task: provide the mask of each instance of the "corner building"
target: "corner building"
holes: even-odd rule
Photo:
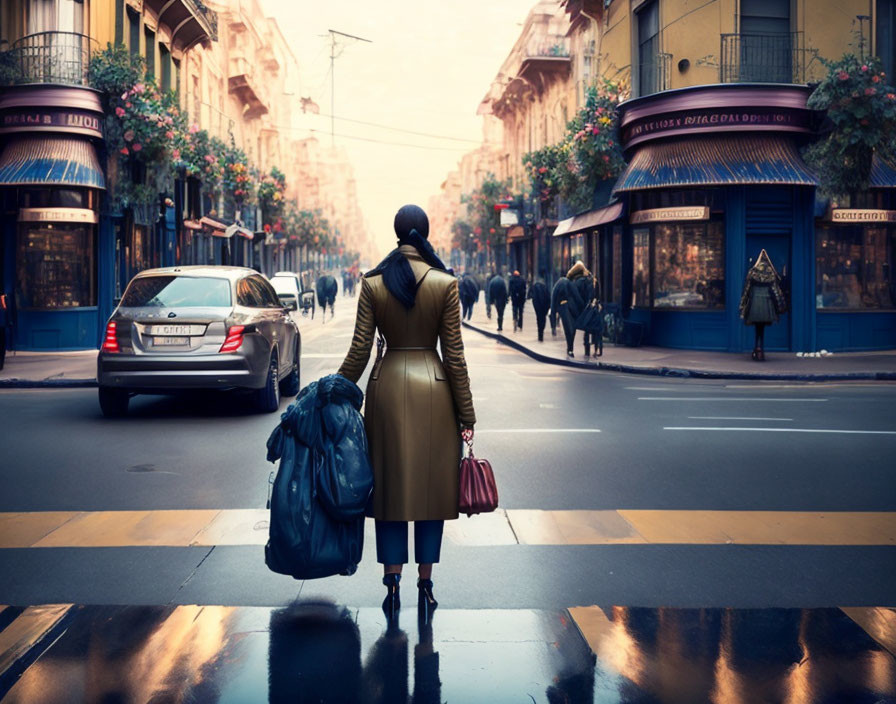
[[[594,58],[599,76],[630,81],[633,97],[621,105],[620,139],[629,165],[613,185],[611,199],[604,206],[561,222],[554,235],[587,243],[588,258],[601,276],[605,301],[619,304],[628,319],[642,324],[644,344],[737,352],[752,349],[752,331],[739,318],[738,307],[745,274],[764,247],[783,279],[791,310],[765,332],[767,349],[785,351],[886,349],[896,347],[896,199],[896,174],[891,155],[876,156],[870,188],[839,203],[820,198],[816,176],[802,160],[799,149],[817,136],[824,117],[806,108],[811,84],[827,71],[817,58],[836,59],[847,51],[863,51],[880,57],[889,76],[894,68],[894,1],[869,2],[792,2],[788,0],[725,0],[697,5],[681,0],[567,1],[572,33],[589,28],[598,38]]]

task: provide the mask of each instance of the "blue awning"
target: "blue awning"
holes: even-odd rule
[[[872,165],[870,177],[870,188],[896,188],[896,159],[890,160],[886,160],[875,153],[872,160]]]
[[[95,149],[91,143],[78,137],[28,137],[15,139],[6,145],[0,158],[0,185],[69,185],[105,189],[105,179]]]
[[[665,187],[751,184],[782,184],[816,186],[818,180],[803,161],[795,144],[787,137],[760,135],[726,135],[673,140],[646,144],[635,152],[628,166],[614,186],[614,193]]]

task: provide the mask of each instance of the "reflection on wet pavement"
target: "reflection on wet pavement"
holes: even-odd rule
[[[415,608],[405,608],[399,619],[389,623],[380,610],[350,608],[329,603],[305,601],[281,608],[202,606],[136,607],[52,607],[54,619],[37,618],[47,607],[20,610],[0,623],[0,659],[25,641],[29,646],[7,670],[0,670],[0,694],[4,703],[65,702],[415,702],[571,702],[685,704],[782,704],[896,702],[896,657],[883,646],[892,635],[879,625],[894,623],[892,609],[794,609],[733,610],[580,607],[561,611],[437,611],[430,623],[418,623]],[[858,623],[875,623],[874,639]]]

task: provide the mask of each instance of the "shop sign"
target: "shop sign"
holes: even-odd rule
[[[791,110],[762,108],[713,108],[678,112],[673,115],[654,118],[633,124],[623,130],[623,141],[626,145],[633,139],[685,130],[690,132],[704,128],[710,131],[719,128],[756,128],[763,129],[792,128],[805,129],[808,125],[806,115]]]
[[[90,209],[74,208],[58,208],[22,208],[19,212],[19,222],[54,222],[87,223],[94,224],[98,222],[98,214],[94,211]]]
[[[500,210],[500,226],[505,227],[510,227],[519,224],[519,211],[515,209],[510,209],[509,208]]]
[[[65,131],[89,134],[93,136],[102,137],[102,130],[100,117],[94,114],[71,110],[56,110],[36,108],[25,110],[16,110],[4,113],[0,125],[0,132],[45,131]]]
[[[850,223],[875,222],[896,223],[896,210],[866,209],[832,209],[831,214],[831,222]]]
[[[684,207],[676,207],[649,209],[633,212],[631,215],[631,224],[640,224],[665,221],[688,220],[709,220],[710,210],[708,206],[686,206]]]

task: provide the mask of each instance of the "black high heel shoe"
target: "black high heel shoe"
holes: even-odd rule
[[[418,579],[417,585],[418,589],[418,609],[423,610],[427,613],[434,611],[438,604],[433,595],[433,582],[429,579]]]
[[[391,616],[397,613],[400,608],[400,584],[401,575],[397,573],[388,573],[383,578],[383,583],[387,588],[387,595],[383,602],[382,607],[387,616]]]

